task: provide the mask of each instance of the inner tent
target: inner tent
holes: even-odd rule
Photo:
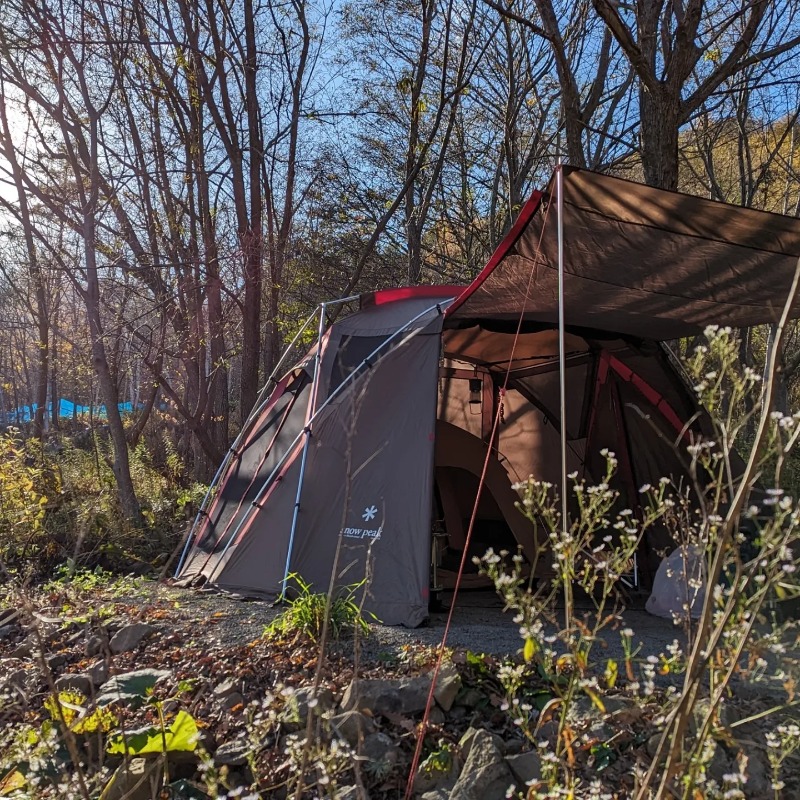
[[[531,524],[516,507],[520,497],[513,486],[531,476],[559,487],[561,471],[558,331],[546,326],[523,326],[519,333],[506,323],[487,321],[466,327],[443,330],[443,355],[439,369],[433,500],[434,570],[433,583],[444,589],[452,585],[459,566],[484,464],[486,472],[474,522],[462,586],[483,585],[471,558],[482,555],[488,547],[513,552],[520,546],[529,566],[539,576],[550,575],[551,563],[546,544],[548,530]],[[614,453],[619,463],[611,486],[620,493],[620,506],[637,510],[640,487],[667,475],[679,482],[687,476],[680,459],[681,441],[687,434],[686,421],[697,417],[698,407],[667,350],[657,343],[625,340],[584,331],[565,333],[567,471],[592,484],[603,480],[606,472],[605,449]],[[663,533],[652,532],[643,543],[631,578],[648,588],[668,541]]]

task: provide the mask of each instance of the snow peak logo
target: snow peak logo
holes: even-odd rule
[[[380,539],[383,528],[383,526],[381,526],[376,529],[370,529],[346,527],[342,531],[342,535],[346,537],[359,539],[370,538],[374,540]]]
[[[349,538],[362,539],[370,539],[375,540],[380,539],[383,528],[382,524],[376,529],[371,529],[356,527],[347,527],[342,530],[342,535]],[[364,509],[361,518],[367,523],[372,521],[378,513],[378,509],[376,505],[372,504]]]

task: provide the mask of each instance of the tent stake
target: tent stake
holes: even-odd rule
[[[567,427],[566,404],[566,366],[565,343],[564,298],[564,234],[563,219],[564,209],[563,186],[563,164],[560,160],[556,172],[557,200],[558,269],[558,329],[559,363],[560,416],[561,480],[561,519],[563,535],[567,538],[569,531],[567,485]],[[564,580],[566,629],[570,630],[571,600],[571,586],[568,580]]]
[[[294,540],[297,526],[308,451],[311,437],[311,422],[315,414],[318,394],[321,356],[326,318],[326,303],[321,303],[317,345],[315,357],[311,394],[304,427],[304,438],[298,482],[289,539],[283,579],[281,583],[280,601],[285,600],[288,579],[290,572],[290,566]]]

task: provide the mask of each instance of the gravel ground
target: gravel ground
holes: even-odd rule
[[[497,655],[514,655],[521,647],[521,640],[511,612],[503,612],[503,604],[492,591],[471,591],[460,593],[447,642],[450,647]],[[265,601],[245,600],[212,592],[169,588],[164,590],[179,606],[177,613],[186,618],[217,620],[213,635],[223,644],[234,645],[247,643],[260,636],[264,628],[281,610]],[[428,625],[414,629],[376,625],[371,625],[371,635],[362,642],[363,656],[369,659],[396,656],[404,645],[418,644],[433,646],[441,644],[448,616],[445,612],[431,614]],[[666,620],[652,616],[642,609],[634,607],[625,611],[621,627],[630,627],[634,632],[634,644],[641,644],[641,655],[662,653],[676,638],[682,645],[686,639],[682,630]],[[599,645],[605,658],[623,659],[623,653],[618,630],[606,629]],[[449,607],[451,596],[446,592],[442,598],[445,605]]]

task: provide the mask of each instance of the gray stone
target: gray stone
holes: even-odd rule
[[[146,638],[154,634],[158,630],[154,626],[144,623],[135,623],[121,628],[110,640],[109,646],[112,653],[117,654],[130,651],[136,648]]]
[[[661,732],[653,734],[649,737],[645,745],[645,749],[647,754],[651,759],[655,757],[658,747],[662,737],[662,733]]]
[[[240,682],[228,679],[222,682],[213,688],[213,695],[218,698],[223,698],[239,690]]]
[[[505,745],[504,751],[505,751],[507,757],[520,754],[524,748],[525,744],[521,739],[509,739],[504,741]]]
[[[450,795],[450,800],[505,800],[508,788],[515,782],[510,769],[496,740],[491,734],[479,730],[474,735],[466,763]]]
[[[46,657],[45,662],[48,669],[52,671],[62,666],[66,663],[66,657],[62,654],[54,654]]]
[[[17,618],[21,613],[19,609],[2,609],[0,612],[0,626],[8,625],[17,620]]]
[[[104,638],[98,635],[92,635],[86,640],[85,652],[88,657],[96,656],[102,652],[105,642]]]
[[[25,659],[31,657],[33,649],[27,642],[23,642],[14,649],[10,654],[11,658]]]
[[[446,721],[446,717],[445,712],[440,708],[434,705],[430,710],[428,721],[431,725],[443,725]]]
[[[420,764],[414,777],[413,790],[415,795],[422,795],[436,791],[444,791],[449,792],[456,784],[462,763],[453,750],[444,751],[440,750],[431,754]]]
[[[348,711],[331,717],[329,721],[331,726],[334,731],[353,747],[358,746],[359,740],[375,731],[375,726],[372,720],[365,715],[357,711]]]
[[[593,701],[587,696],[582,694],[572,699],[567,711],[567,718],[573,722],[580,722],[595,718],[601,713]]]
[[[294,692],[293,699],[300,721],[304,724],[306,723],[309,708],[313,707],[319,713],[331,710],[336,705],[332,693],[328,688],[320,687],[315,694],[312,686],[305,686],[299,688]]]
[[[393,680],[363,680],[353,681],[347,688],[341,702],[341,710],[368,710],[378,714],[397,713],[410,715],[422,712],[426,706],[431,687],[432,673],[418,677]],[[437,678],[434,698],[446,711],[451,708],[460,688],[460,676],[452,665],[445,665]]]
[[[470,750],[475,736],[478,732],[478,728],[470,727],[461,737],[459,741],[459,748],[461,756],[465,761],[468,759]]]
[[[434,692],[434,698],[441,708],[445,711],[449,711],[453,705],[462,685],[461,677],[456,668],[452,663],[445,663],[442,666],[437,677],[436,686]]]
[[[242,740],[236,740],[221,744],[214,754],[214,763],[218,766],[226,765],[231,766],[241,766],[246,764],[250,747],[248,743]]]
[[[79,692],[87,697],[91,696],[93,687],[92,682],[89,676],[81,673],[82,674],[65,674],[56,679],[55,684],[56,689],[60,691],[65,691],[70,690]]]
[[[506,760],[510,768],[512,773],[518,782],[518,788],[521,788],[521,784],[526,785],[541,779],[541,761],[537,752],[532,750],[527,752],[506,756]]]
[[[463,760],[468,760],[473,743],[477,734],[480,733],[490,737],[501,754],[505,754],[505,743],[499,735],[486,732],[482,729],[474,727],[470,727],[462,736],[459,742],[459,751]]]
[[[0,628],[0,640],[4,640],[9,638],[16,633],[17,629],[15,625],[2,625]]]
[[[419,800],[449,800],[449,792],[447,789],[443,789],[435,789],[424,793],[420,796]]]
[[[397,759],[397,748],[392,738],[386,734],[381,732],[377,732],[365,736],[361,749],[361,754],[373,762],[387,762],[391,764],[395,763]]]
[[[483,703],[486,699],[486,694],[475,688],[469,688],[462,692],[461,692],[457,699],[458,705],[471,710]]]
[[[766,755],[763,751],[750,746],[746,754],[747,764],[744,771],[747,777],[745,788],[746,795],[753,798],[762,797],[772,797],[774,793],[771,787],[772,781],[772,771]]]
[[[159,795],[162,781],[162,764],[160,760],[139,758],[135,758],[117,768],[103,792],[103,800],[148,800]]]
[[[335,795],[330,798],[337,800],[369,800],[369,796],[364,789],[360,790],[356,785],[350,785],[348,786],[337,788]]]
[[[9,689],[16,689],[22,691],[26,688],[28,677],[28,671],[23,668],[14,671],[7,675],[4,681],[4,688]]]
[[[244,699],[242,695],[236,691],[227,695],[222,699],[221,704],[226,710],[230,710],[244,704]]]
[[[103,685],[108,680],[109,674],[109,668],[107,663],[103,658],[90,666],[87,673],[93,685],[97,687]]]

